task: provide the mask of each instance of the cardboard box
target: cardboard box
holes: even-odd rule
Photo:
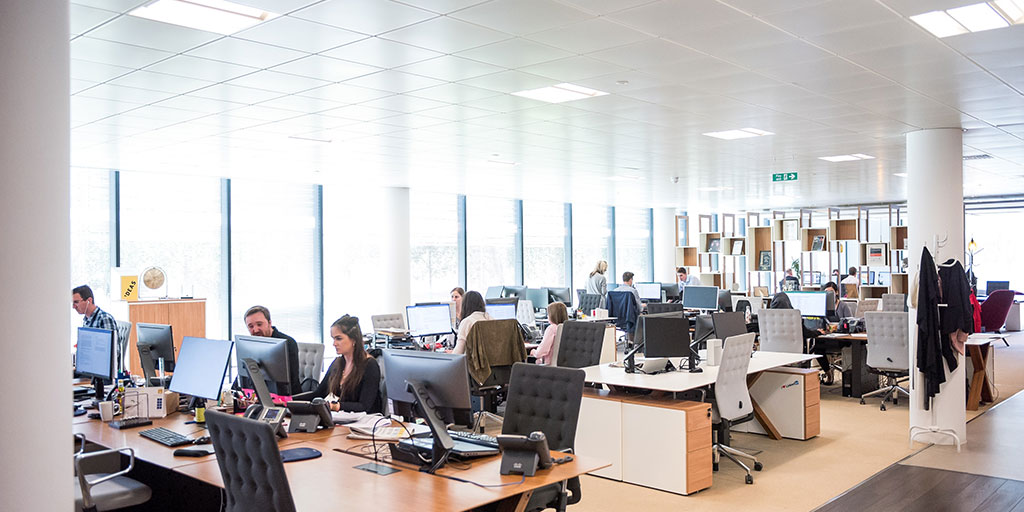
[[[124,406],[124,417],[128,418],[133,417],[162,418],[178,410],[179,398],[178,393],[168,391],[161,387],[142,387],[140,388],[130,388],[125,391]]]

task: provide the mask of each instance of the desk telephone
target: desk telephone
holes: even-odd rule
[[[300,432],[308,432],[312,433],[317,431],[319,427],[328,428],[334,428],[334,423],[327,402],[321,398],[315,398],[311,401],[291,401],[286,405],[291,414],[291,420],[288,431],[289,433]]]
[[[259,404],[253,404],[248,407],[244,413],[244,417],[266,423],[272,426],[277,436],[286,439],[288,435],[283,426],[283,420],[285,416],[285,407],[264,407]]]

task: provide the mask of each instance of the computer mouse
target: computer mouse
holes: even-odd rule
[[[208,436],[202,436],[193,440],[192,443],[196,445],[209,444],[211,443],[211,438]]]

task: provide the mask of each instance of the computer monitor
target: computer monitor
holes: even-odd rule
[[[116,332],[111,330],[83,327],[79,327],[77,335],[76,360],[76,372],[91,378],[95,388],[95,399],[104,400],[104,381],[112,382],[115,378],[115,343],[114,339]]]
[[[239,384],[243,389],[248,388],[254,389],[261,404],[266,407],[274,405],[270,393],[286,396],[301,392],[301,389],[292,389],[293,380],[297,380],[298,375],[292,375],[292,370],[289,363],[286,340],[282,339],[242,335],[235,335],[235,345]],[[262,379],[252,379],[251,374],[256,372],[262,375]]]
[[[453,314],[454,306],[450,303],[439,303],[410,306],[406,306],[407,324],[411,336],[417,337],[422,336],[449,335],[453,330]]]
[[[704,315],[699,315],[695,318],[694,333],[694,344],[698,344],[705,343],[706,341],[714,336],[714,329],[713,320],[710,314],[702,314]]]
[[[486,311],[494,320],[515,319],[517,318],[516,311],[516,303],[490,303],[485,305]]]
[[[885,271],[881,271],[876,274],[875,284],[879,286],[890,286],[891,282],[891,272]]]
[[[732,299],[732,295],[731,291],[723,289],[719,289],[717,297],[717,306],[718,310],[723,311],[729,312],[733,311]]]
[[[686,286],[683,290],[683,302],[684,308],[693,309],[716,310],[718,307],[718,292],[719,288],[714,286]]]
[[[561,302],[570,308],[572,304],[572,290],[567,287],[548,287],[549,301],[552,302]]]
[[[785,292],[787,295],[794,309],[800,310],[801,316],[808,317],[822,317],[826,316],[826,292]]]
[[[160,367],[159,359],[163,359],[163,371],[174,371],[175,363],[172,330],[171,325],[143,323],[136,323],[137,346],[144,375],[148,383],[157,378],[157,371]],[[158,386],[164,384],[158,382]]]
[[[203,399],[215,399],[219,397],[223,384],[223,379],[229,365],[233,345],[232,341],[199,338],[187,336],[183,338],[178,357],[177,365],[169,386],[170,391]]]
[[[744,312],[719,312],[711,314],[715,338],[724,340],[730,337],[742,334],[747,334],[747,330]]]
[[[441,466],[454,446],[442,416],[441,408],[467,409],[471,407],[467,362],[465,354],[448,354],[387,349],[382,351],[386,390],[389,398],[393,400],[414,403],[418,406],[419,412],[427,421],[433,435],[433,454],[431,468],[427,471],[432,472]]]
[[[875,271],[869,271],[868,274],[868,284],[871,285],[876,285],[875,281],[876,273]]]
[[[649,358],[660,357],[670,358],[675,357],[689,357],[690,349],[689,320],[679,317],[649,317],[644,322],[644,355]]]
[[[986,294],[990,294],[998,290],[1006,290],[1010,289],[1009,281],[986,281]]]
[[[525,298],[527,287],[525,286],[511,285],[507,285],[503,287],[501,297]]]
[[[525,299],[530,300],[534,307],[539,309],[546,308],[550,302],[548,290],[547,288],[528,288],[525,295]]]
[[[636,283],[636,288],[642,301],[661,301],[661,283],[650,283]]]
[[[487,288],[484,297],[485,299],[502,297],[503,286],[491,286]]]
[[[661,283],[661,288],[664,293],[667,300],[678,300],[680,296],[679,287],[678,283]]]

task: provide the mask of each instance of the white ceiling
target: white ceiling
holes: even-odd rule
[[[341,0],[234,0],[283,14],[278,18],[228,37],[125,15],[144,0],[71,0],[71,140],[73,166],[323,182],[370,183],[490,195],[690,208],[753,208],[905,200],[905,161],[904,134],[921,128],[964,127],[965,155],[990,154],[990,159],[965,161],[964,195],[1024,194],[1024,25],[937,40],[908,19],[909,15],[971,3],[965,0]],[[606,96],[553,105],[509,94],[568,81],[611,93]],[[701,133],[746,127],[772,131],[772,136],[730,141],[708,138]],[[853,153],[873,154],[874,160],[830,164],[817,157]],[[772,184],[770,174],[798,171],[798,182]]]

